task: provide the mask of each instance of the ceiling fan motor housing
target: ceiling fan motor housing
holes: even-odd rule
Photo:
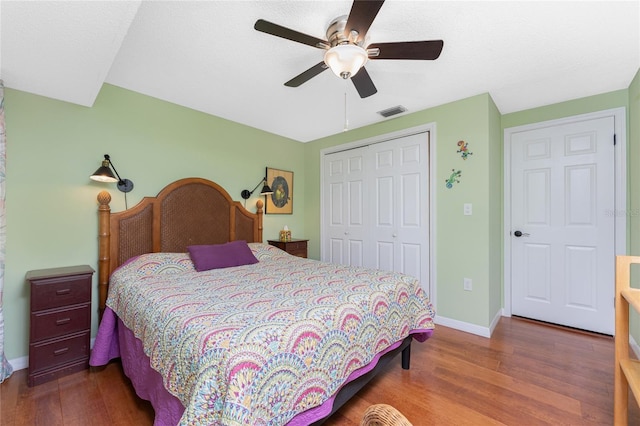
[[[358,34],[355,30],[345,35],[345,29],[348,17],[344,15],[332,20],[327,30],[326,35],[331,47],[324,55],[324,62],[337,76],[347,80],[354,75],[364,66],[367,61],[368,57],[367,51],[354,42],[358,39]]]
[[[327,39],[332,47],[339,45],[346,44],[356,44],[351,42],[345,33],[346,24],[348,19],[347,15],[343,15],[338,17],[331,21],[327,29],[326,34]],[[357,37],[357,33],[355,33],[355,37],[351,37],[355,40]]]

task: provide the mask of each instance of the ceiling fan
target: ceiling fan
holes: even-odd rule
[[[375,94],[377,90],[371,78],[364,67],[368,60],[388,59],[403,60],[434,60],[438,58],[443,48],[443,40],[392,42],[367,44],[367,32],[383,4],[384,0],[371,1],[367,0],[354,0],[349,15],[340,16],[332,21],[327,28],[325,40],[296,31],[262,19],[257,20],[254,27],[258,31],[325,50],[324,60],[286,82],[284,86],[297,87],[329,68],[338,76],[344,79],[351,79],[361,98],[365,98]]]

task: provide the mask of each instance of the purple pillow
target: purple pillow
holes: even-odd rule
[[[198,272],[208,270],[259,263],[253,254],[246,241],[238,240],[223,244],[213,245],[196,245],[188,246],[187,249],[194,264],[195,268]]]

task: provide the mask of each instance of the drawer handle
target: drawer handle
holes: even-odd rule
[[[69,349],[70,348],[67,347],[63,348],[56,350],[53,352],[54,356],[62,355],[63,354],[69,351]]]
[[[60,289],[56,291],[56,295],[64,295],[70,293],[71,289],[69,288],[65,288],[67,289]]]
[[[62,318],[64,319],[59,319],[56,321],[56,325],[63,325],[70,322],[71,320],[71,318]]]

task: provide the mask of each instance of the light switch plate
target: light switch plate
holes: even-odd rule
[[[468,278],[464,278],[463,281],[463,287],[465,291],[472,291],[472,279]]]

